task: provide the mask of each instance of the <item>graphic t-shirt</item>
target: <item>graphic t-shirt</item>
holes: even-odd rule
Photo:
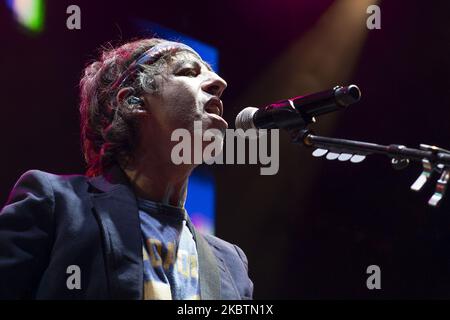
[[[144,294],[144,300],[183,300],[200,299],[200,295],[198,271],[198,258],[196,246],[193,236],[186,224],[186,213],[185,209],[138,198],[139,213],[143,238]]]

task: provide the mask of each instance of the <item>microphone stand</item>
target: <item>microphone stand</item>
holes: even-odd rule
[[[431,198],[429,199],[428,204],[434,207],[438,206],[444,196],[450,177],[450,151],[444,149],[439,147],[421,144],[419,149],[409,148],[405,146],[393,144],[389,145],[382,145],[359,141],[326,137],[315,135],[308,129],[302,129],[300,130],[292,130],[291,135],[294,143],[302,144],[308,147],[316,147],[313,156],[318,157],[324,156],[329,160],[349,161],[354,163],[358,163],[364,160],[367,155],[376,154],[384,155],[391,158],[391,163],[395,169],[403,169],[407,167],[410,161],[422,162],[423,171],[419,177],[411,186],[412,191],[420,191],[425,184],[431,177],[434,171],[441,175],[437,181],[435,191]]]
[[[440,174],[433,196],[429,199],[428,204],[435,207],[439,205],[445,193],[450,177],[450,151],[438,147],[421,144],[419,150],[396,144],[384,145],[358,141],[317,136],[307,129],[308,125],[315,122],[315,117],[324,114],[345,109],[349,105],[358,102],[361,96],[361,92],[357,85],[350,85],[345,87],[337,86],[330,90],[323,91],[315,94],[284,100],[265,107],[262,112],[255,108],[247,108],[240,112],[236,119],[237,127],[246,128],[250,127],[264,129],[278,128],[288,130],[294,143],[302,144],[308,147],[316,147],[313,156],[318,157],[324,156],[329,160],[349,161],[355,163],[363,161],[367,155],[380,154],[391,158],[391,164],[396,169],[405,169],[411,161],[417,161],[422,163],[423,171],[417,180],[411,185],[411,189],[419,192],[435,171]]]

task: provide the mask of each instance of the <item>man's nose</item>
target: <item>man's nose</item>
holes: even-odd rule
[[[220,98],[227,85],[226,81],[220,77],[220,76],[213,72],[210,72],[209,75],[208,80],[203,84],[202,89],[206,92],[212,95],[216,96]]]

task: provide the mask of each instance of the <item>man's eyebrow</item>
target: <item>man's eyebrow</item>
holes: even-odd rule
[[[173,67],[175,70],[180,68],[184,65],[188,64],[192,64],[196,66],[199,66],[199,63],[197,61],[188,59],[181,59],[176,61],[175,62],[173,66]]]
[[[185,59],[187,58],[176,61],[173,68],[176,70],[183,66],[185,64],[193,64],[197,67],[200,67],[202,63],[209,71],[213,71],[213,70],[210,64],[205,61],[201,60],[197,61],[198,60]]]

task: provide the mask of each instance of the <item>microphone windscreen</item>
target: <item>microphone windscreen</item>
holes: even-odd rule
[[[254,107],[247,107],[242,110],[236,117],[235,122],[236,129],[241,129],[245,130],[253,128],[256,129],[255,125],[254,127],[253,117],[256,111],[260,110],[259,109]]]
[[[355,103],[359,101],[361,97],[361,92],[357,85],[350,85],[349,86],[340,88],[335,91],[335,97],[340,106],[346,107],[351,104]]]

